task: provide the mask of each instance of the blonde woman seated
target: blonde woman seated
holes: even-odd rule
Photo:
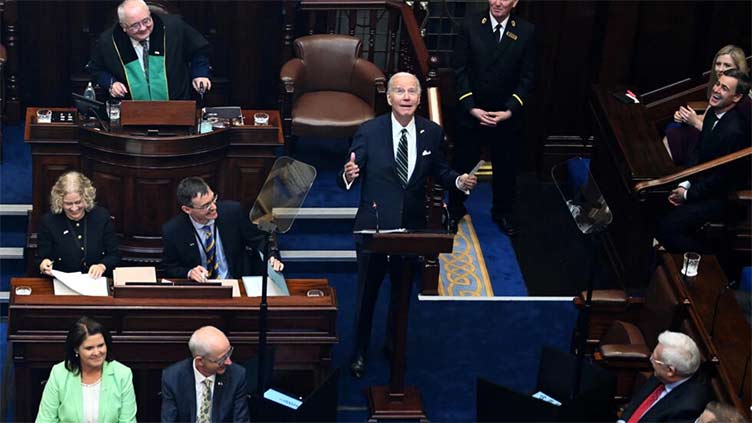
[[[692,151],[698,143],[703,124],[704,113],[698,114],[688,105],[682,106],[674,113],[674,123],[669,124],[665,131],[665,136],[662,141],[674,163],[681,166],[687,165]],[[717,52],[711,65],[712,70],[710,74],[707,91],[708,99],[712,94],[712,89],[722,72],[731,69],[738,69],[748,74],[748,68],[744,51],[735,45],[726,45]],[[748,119],[748,111],[750,107],[750,100],[745,96],[740,104],[739,110],[745,110]]]
[[[81,317],[68,332],[65,348],[66,360],[55,365],[52,369],[44,390],[35,422],[100,422],[135,422],[137,409],[131,370],[122,364],[110,358],[112,342],[109,333],[97,322],[87,317]]]
[[[93,279],[109,273],[120,263],[119,241],[108,210],[95,205],[96,191],[88,177],[78,172],[72,171],[60,176],[50,192],[50,205],[51,211],[42,217],[38,232],[37,264],[41,273],[50,275],[53,269],[65,272],[77,272],[88,273]]]

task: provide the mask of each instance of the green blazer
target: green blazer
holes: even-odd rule
[[[35,422],[73,422],[77,423],[83,421],[83,404],[81,380],[81,375],[75,375],[66,369],[64,362],[60,362],[52,368],[49,379],[46,383]],[[101,382],[98,416],[98,422],[136,422],[136,401],[130,368],[114,360],[104,363]]]

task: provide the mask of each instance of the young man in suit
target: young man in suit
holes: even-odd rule
[[[454,167],[462,173],[471,170],[479,160],[482,145],[489,146],[493,168],[492,190],[493,194],[491,213],[493,219],[504,233],[512,237],[516,232],[511,219],[516,191],[516,175],[518,151],[520,147],[523,111],[528,107],[533,88],[535,51],[534,36],[534,26],[512,13],[519,0],[488,0],[489,8],[477,14],[467,15],[456,40],[452,64],[455,74],[459,103],[457,137],[454,150]],[[467,212],[464,206],[465,194],[453,191],[450,195],[449,211],[455,221],[460,220]]]
[[[195,422],[199,423],[220,422],[249,422],[249,416],[245,368],[232,362],[231,358],[233,348],[223,332],[213,326],[205,326],[195,331],[188,342],[192,357],[172,365],[164,370],[162,376],[162,397],[161,422]]]
[[[642,422],[669,422],[692,421],[701,414],[710,397],[710,391],[705,381],[698,372],[701,358],[700,353],[694,341],[684,333],[665,331],[658,336],[658,343],[649,358],[655,373],[638,390],[624,409],[619,422],[633,423]]]
[[[710,252],[710,248],[697,236],[697,230],[709,220],[724,218],[728,204],[728,193],[741,188],[749,179],[742,162],[726,165],[692,177],[688,180],[683,182],[669,194],[668,201],[675,207],[659,221],[656,237],[668,251],[679,252],[689,251]],[[750,146],[750,126],[737,105],[750,91],[750,78],[743,72],[735,69],[725,71],[714,85],[709,101],[710,107],[704,118],[700,139],[690,158],[689,166],[706,162]]]
[[[182,213],[174,217],[162,226],[164,250],[162,259],[167,277],[186,278],[202,283],[208,279],[237,279],[249,274],[259,274],[263,271],[259,251],[263,251],[268,236],[249,221],[248,214],[243,211],[239,203],[232,201],[218,201],[218,197],[203,179],[198,177],[187,177],[180,182],[177,189],[177,197]],[[272,255],[268,260],[275,271],[282,271],[284,264]],[[245,266],[246,258],[251,262],[250,266]],[[248,246],[252,251],[245,251]]]
[[[392,76],[388,82],[387,99],[391,112],[364,123],[355,134],[350,152],[350,157],[336,181],[343,188],[349,190],[356,181],[362,181],[360,203],[355,219],[354,230],[373,229],[421,229],[426,227],[426,178],[431,175],[448,190],[471,190],[477,182],[476,177],[468,174],[460,175],[449,167],[442,151],[443,131],[437,124],[414,114],[420,102],[421,90],[419,82],[414,75],[402,72]],[[379,288],[388,270],[392,282],[389,315],[393,316],[396,309],[401,281],[402,257],[363,252],[360,240],[356,239],[356,250],[358,265],[358,295],[359,307],[354,357],[350,369],[358,379],[365,372],[366,352],[370,339],[373,312]],[[390,317],[389,326],[393,324]]]

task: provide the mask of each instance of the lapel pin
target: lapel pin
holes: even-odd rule
[[[191,247],[192,247],[196,245],[195,242],[193,242],[188,245]]]
[[[69,229],[68,231],[67,229],[63,231],[63,235],[65,235],[69,233]]]
[[[486,24],[487,20],[486,16],[485,18],[484,16],[481,22],[482,24]]]
[[[222,385],[223,387],[223,382],[221,381],[217,381],[217,385],[221,387]]]
[[[517,41],[518,36],[513,33],[509,32],[507,32],[506,35],[507,36],[513,40]]]
[[[516,23],[513,19],[511,22],[511,26],[514,27],[516,27]]]
[[[423,134],[425,131],[426,130],[422,129],[419,131],[419,134]]]

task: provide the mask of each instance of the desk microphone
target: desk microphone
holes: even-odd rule
[[[712,340],[714,333],[716,320],[720,301],[722,297],[725,292],[736,287],[738,281],[731,281],[724,286],[720,289],[715,301],[711,322],[711,327],[709,335]]]
[[[376,221],[375,232],[378,233],[379,231],[379,211],[377,203],[374,201],[373,200],[372,207],[374,209]]]

